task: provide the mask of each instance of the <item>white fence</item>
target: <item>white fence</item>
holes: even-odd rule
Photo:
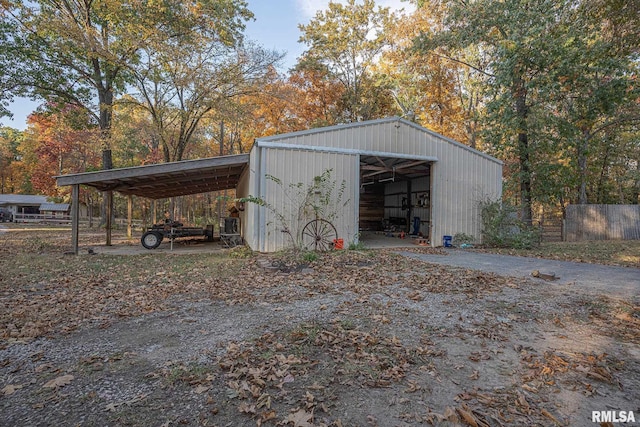
[[[13,214],[13,221],[16,223],[35,223],[46,224],[69,225],[71,224],[71,215],[55,215],[33,214],[19,214]],[[115,218],[113,225],[120,227],[127,227],[127,218]],[[134,228],[143,228],[143,221],[134,219],[132,221]],[[88,218],[80,218],[79,222],[81,226],[88,226],[90,222]],[[96,225],[100,223],[100,218],[93,218],[93,224]]]

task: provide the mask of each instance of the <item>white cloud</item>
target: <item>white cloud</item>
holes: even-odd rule
[[[305,21],[306,21],[315,16],[316,12],[320,10],[326,10],[328,7],[329,0],[295,0],[296,7],[302,16],[300,17]],[[402,9],[408,12],[415,10],[415,6],[409,2],[398,0],[377,0],[376,4],[383,7],[389,7],[393,12]],[[346,3],[342,0],[337,0],[341,3]]]

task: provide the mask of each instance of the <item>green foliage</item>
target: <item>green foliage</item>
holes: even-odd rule
[[[366,249],[365,244],[360,241],[356,242],[358,243],[352,242],[350,243],[348,247],[348,250],[359,251],[361,251]]]
[[[302,260],[305,262],[310,263],[315,261],[318,259],[318,255],[316,252],[310,251],[305,251],[302,255]]]
[[[370,69],[380,54],[388,44],[388,28],[392,21],[388,8],[376,7],[374,0],[365,0],[361,2],[354,0],[348,0],[345,4],[330,2],[326,11],[319,11],[308,24],[299,26],[302,33],[300,41],[310,46],[305,55],[309,58],[325,65],[329,71],[345,88],[343,100],[345,119],[350,121],[367,120],[379,115],[382,102],[387,97],[381,96],[378,86],[370,76]]]
[[[242,246],[237,246],[229,250],[228,255],[232,258],[242,259],[246,258],[250,258],[254,256],[254,254],[250,247],[244,245]]]
[[[153,80],[158,85],[140,96],[165,101],[167,75],[157,67],[149,67],[152,61],[170,59],[176,62],[186,58],[179,53],[219,52],[221,46],[236,46],[241,39],[245,21],[253,17],[244,0],[201,0],[193,4],[175,0],[166,1],[154,6],[146,2],[131,2],[120,0],[73,1],[65,2],[7,0],[0,3],[0,38],[3,42],[0,55],[1,85],[4,80],[11,83],[9,95],[18,94],[45,100],[49,102],[79,106],[91,112],[103,133],[105,148],[109,145],[113,108],[119,94],[124,93],[130,85],[140,82],[140,77]],[[181,67],[189,72],[207,67],[194,56],[187,67]],[[179,96],[184,103],[190,102],[189,90],[184,87]],[[192,133],[198,120],[181,123]],[[235,82],[207,82],[214,86],[235,86]],[[173,74],[174,81],[185,76]],[[163,64],[170,68],[170,61]]]
[[[625,174],[613,166],[624,159],[629,151],[623,148],[623,135],[631,128],[637,137],[639,87],[637,83],[638,67],[638,31],[628,31],[637,19],[627,15],[628,7],[625,2],[528,0],[479,0],[472,2],[446,2],[444,17],[446,25],[443,31],[426,31],[416,42],[416,49],[424,55],[441,55],[466,66],[476,77],[480,76],[490,84],[482,100],[481,129],[480,135],[492,152],[504,160],[507,167],[507,191],[518,199],[522,209],[521,218],[529,221],[533,202],[563,206],[570,202],[605,201],[609,184],[622,201],[637,202],[638,190],[626,192],[619,183]],[[436,9],[442,2],[420,1],[420,7]],[[481,56],[469,56],[470,49],[483,52]],[[639,159],[635,159],[626,163],[628,168]],[[632,184],[627,180],[624,189]]]
[[[490,247],[525,249],[538,245],[540,241],[539,230],[532,226],[526,224],[517,217],[517,208],[508,204],[504,203],[499,200],[496,201],[486,200],[479,202],[482,224],[482,232],[483,244]]]

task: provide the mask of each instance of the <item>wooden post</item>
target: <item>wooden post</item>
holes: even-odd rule
[[[218,206],[218,217],[219,233],[223,233],[223,204],[222,206],[223,201],[220,197],[220,191],[217,192]],[[223,145],[224,141],[224,131],[225,133],[224,125],[224,121],[220,121],[220,126],[219,155],[223,157],[224,149]]]
[[[133,204],[132,195],[128,195],[127,200],[127,235],[128,239],[131,239],[132,237],[133,222],[132,218]]]
[[[105,194],[106,200],[106,217],[105,221],[106,233],[106,246],[112,246],[112,227],[113,205],[113,192],[108,190]]]
[[[151,225],[155,224],[157,221],[157,204],[155,199],[153,199],[152,202],[152,218]]]
[[[72,185],[72,205],[71,209],[72,231],[72,250],[75,255],[78,255],[79,251],[79,184]]]
[[[407,209],[407,231],[406,229],[407,234],[411,234],[412,216],[413,212],[412,199],[412,182],[409,178],[406,182],[406,187]]]
[[[114,192],[110,191],[105,192],[106,204],[105,208],[106,212],[105,224],[106,230],[106,246],[111,246],[111,241],[113,209],[113,193]],[[113,168],[112,157],[112,152],[107,146],[103,149],[102,156],[103,170],[110,170]],[[102,142],[108,142],[107,140]]]

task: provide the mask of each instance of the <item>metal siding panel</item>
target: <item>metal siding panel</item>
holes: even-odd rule
[[[434,198],[435,208],[437,212],[437,228],[434,234],[434,240],[439,246],[443,235],[454,235],[458,233],[474,234],[473,214],[473,188],[477,179],[473,174],[474,169],[473,164],[475,160],[471,152],[464,151],[453,146],[449,147],[437,141],[437,155],[440,160],[437,165],[439,175],[435,178],[438,190]]]
[[[278,141],[294,144],[386,152],[420,156],[432,156],[438,158],[438,162],[432,165],[432,192],[431,196],[433,225],[432,242],[440,245],[442,235],[460,232],[479,236],[480,230],[477,203],[480,198],[487,197],[497,198],[501,195],[502,165],[496,161],[437,135],[396,121],[385,121],[366,125],[350,127],[336,127],[326,131],[313,132],[285,137]],[[268,173],[283,179],[286,174],[288,182],[306,182],[326,168],[343,169],[340,179],[345,179],[356,192],[359,180],[359,168],[353,159],[355,155],[275,149],[270,149]],[[349,218],[350,229],[341,225],[340,233],[348,233],[350,240],[357,232],[357,225],[351,224],[353,220]],[[357,215],[357,207],[354,207],[353,215]],[[277,243],[282,243],[280,238]]]
[[[268,180],[265,201],[273,205],[276,211],[286,216],[295,234],[312,218],[305,218],[299,221],[295,212],[297,202],[288,201],[282,188],[289,189],[289,184],[303,183],[302,188],[307,188],[311,183],[314,177],[320,175],[327,169],[333,169],[332,180],[336,181],[336,193],[344,179],[346,186],[342,202],[349,200],[347,206],[339,210],[339,214],[332,221],[338,232],[338,237],[344,238],[346,246],[353,241],[357,235],[356,208],[359,173],[358,166],[354,155],[323,153],[296,150],[268,149],[266,172],[282,181],[283,186],[281,187],[272,180]],[[290,246],[290,241],[286,234],[279,231],[280,226],[273,212],[267,212],[267,226],[265,230],[261,230],[265,239],[265,251],[271,252],[283,249]],[[291,192],[289,196],[294,197],[295,192]]]
[[[244,222],[243,227],[245,243],[253,250],[258,250],[256,217],[256,206],[251,203],[247,203],[245,206],[244,218],[241,220]],[[259,149],[255,146],[251,148],[246,187],[247,193],[241,195],[243,196],[256,195],[258,191],[257,187],[258,179],[258,175],[256,172],[256,168],[259,164],[257,158]]]

